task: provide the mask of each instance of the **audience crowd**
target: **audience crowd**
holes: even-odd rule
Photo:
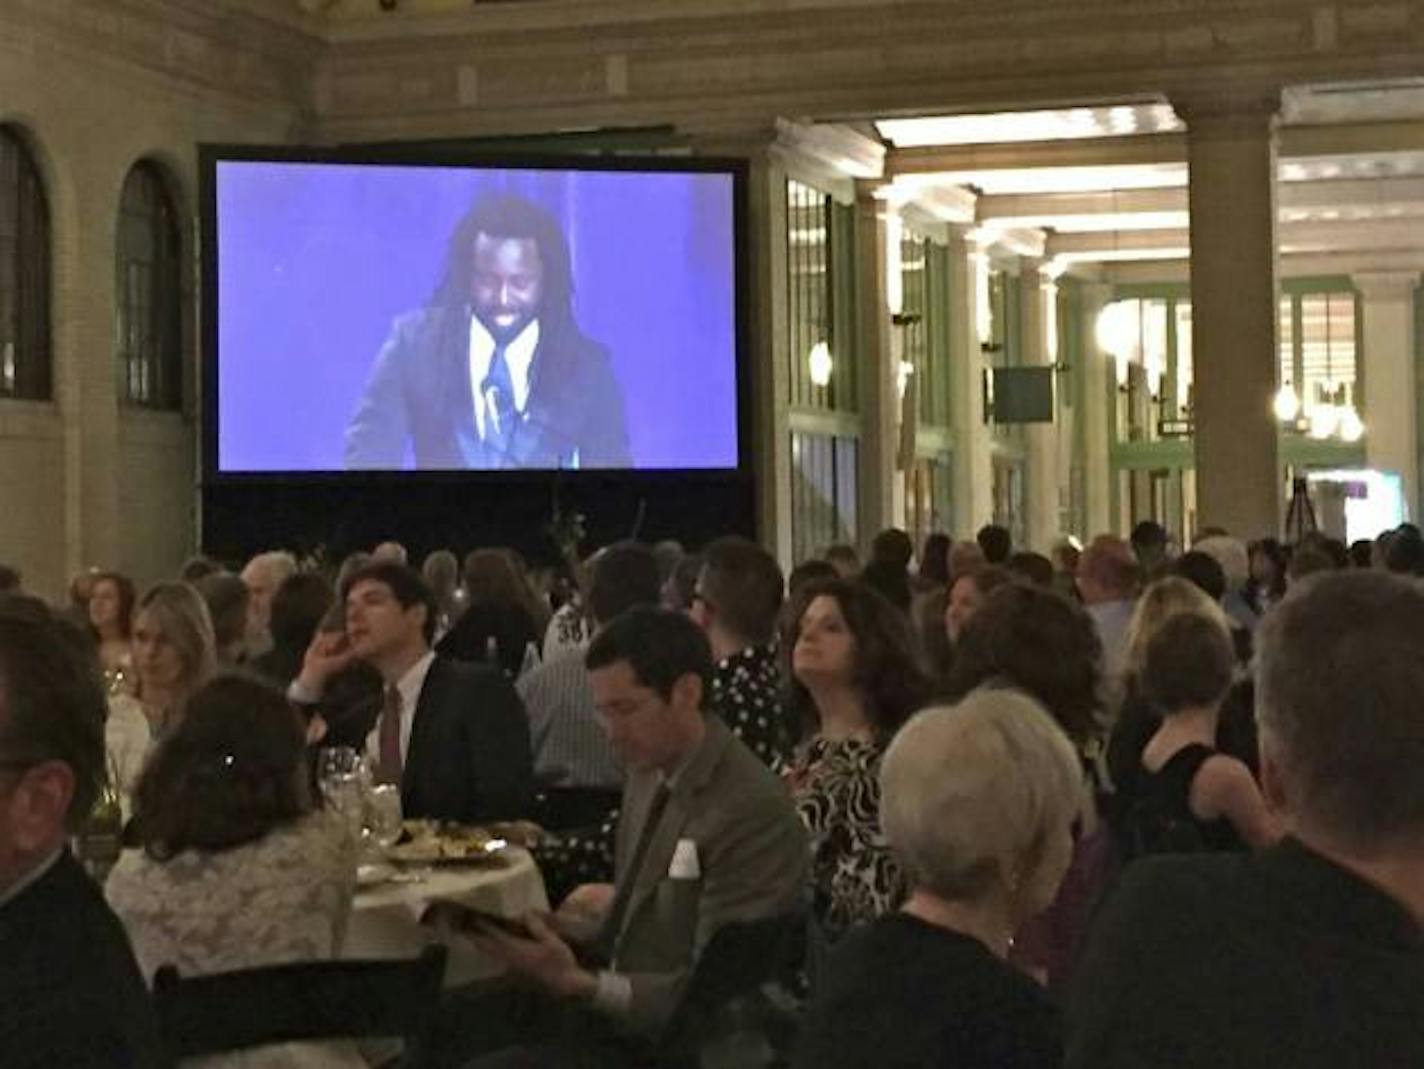
[[[232,569],[202,557],[140,594],[123,573],[95,569],[76,577],[59,608],[26,594],[21,574],[0,565],[0,1064],[28,1066],[164,1066],[174,1064],[149,988],[162,965],[186,977],[343,957],[365,842],[323,783],[325,756],[349,746],[376,789],[398,797],[404,818],[507,827],[527,843],[554,909],[513,919],[447,918],[439,938],[466,942],[497,975],[447,988],[400,1064],[423,1066],[636,1066],[687,1055],[674,1042],[696,1033],[715,1064],[820,1067],[1346,1067],[1424,1065],[1424,547],[1410,524],[1352,546],[1312,533],[1291,546],[1206,530],[1182,553],[1159,524],[1139,522],[1127,540],[1107,535],[1029,553],[993,524],[969,542],[931,534],[918,553],[903,530],[880,531],[861,556],[839,544],[790,571],[746,538],[720,537],[692,554],[676,543],[618,542],[553,567],[532,567],[513,549],[433,550],[416,566],[394,541],[328,564],[270,550]],[[335,1037],[237,1052],[201,1064],[305,1068],[395,1064],[385,1053]]]

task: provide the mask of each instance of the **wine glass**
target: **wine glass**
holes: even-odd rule
[[[398,841],[403,830],[400,791],[398,786],[390,784],[372,786],[367,795],[367,820],[372,839],[383,850],[388,849]]]

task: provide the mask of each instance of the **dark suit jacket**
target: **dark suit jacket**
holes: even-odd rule
[[[631,897],[619,932],[603,930],[596,943],[612,950],[613,967],[631,980],[632,1002],[626,1025],[636,1032],[653,1035],[669,1020],[695,961],[716,930],[729,922],[759,919],[793,911],[801,901],[810,856],[805,833],[785,785],[715,716],[708,716],[705,743],[678,777],[638,873],[628,871],[660,778],[652,773],[628,776],[616,840],[616,880],[619,888],[631,880]],[[699,871],[694,878],[670,869],[680,839],[693,842]]]
[[[441,655],[468,662],[488,663],[488,640],[494,637],[498,664],[511,678],[517,677],[523,664],[527,646],[532,642],[538,648],[541,637],[528,613],[518,606],[499,604],[480,604],[470,606],[437,644],[436,648]]]
[[[345,461],[347,469],[397,469],[403,467],[407,443],[412,443],[416,468],[455,469],[533,468],[537,469],[626,467],[630,462],[622,393],[605,350],[573,328],[559,332],[541,322],[541,337],[530,368],[530,389],[521,421],[505,455],[479,441],[469,369],[469,309],[434,305],[398,318],[378,356],[364,395],[346,431]]]
[[[91,879],[66,850],[45,875],[0,909],[0,1064],[10,1069],[88,1069],[166,1066],[153,1007],[122,926]]]
[[[533,789],[532,759],[527,717],[516,691],[501,671],[481,665],[469,664],[437,656],[431,665],[418,700],[401,785],[403,813],[408,817],[473,822],[519,818],[529,815]]]
[[[1132,863],[1094,925],[1072,984],[1068,1018],[1069,1069],[1358,1069],[1424,1065],[1424,937],[1406,909],[1382,891],[1289,838],[1260,854],[1162,857]]]

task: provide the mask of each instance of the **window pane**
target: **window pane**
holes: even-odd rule
[[[1178,414],[1192,411],[1193,395],[1192,388],[1193,380],[1192,326],[1191,303],[1186,300],[1178,300],[1175,307],[1176,317],[1176,379],[1172,399]]]
[[[787,182],[788,224],[787,238],[790,399],[793,406],[827,407],[827,379],[835,374],[824,366],[824,354],[830,351],[830,282],[828,270],[829,222],[829,198],[818,190],[794,179]]]
[[[11,127],[0,126],[0,396],[40,400],[51,397],[50,306],[50,239],[48,207],[37,165],[19,133]]]
[[[1280,300],[1279,327],[1279,352],[1280,356],[1279,377],[1279,385],[1298,387],[1294,357],[1294,333],[1293,302],[1290,297],[1285,297]]]
[[[123,398],[129,404],[165,409],[181,407],[182,386],[181,323],[182,317],[181,250],[178,216],[162,174],[154,165],[142,161],[131,170],[121,196],[117,239],[115,333],[118,349],[116,357]]]

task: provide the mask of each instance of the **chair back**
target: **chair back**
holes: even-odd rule
[[[726,1026],[726,1012],[746,997],[760,995],[764,986],[780,980],[791,984],[805,957],[806,915],[800,911],[749,921],[728,923],[715,932],[700,955],[659,1047],[663,1065],[697,1065],[700,1048]]]
[[[286,964],[181,978],[173,965],[161,966],[154,978],[154,995],[160,1026],[170,1055],[174,1060],[279,1043],[347,1038],[398,1037],[406,1040],[408,1050],[415,1046],[439,998],[447,951],[443,945],[431,945],[416,958],[405,960],[321,961]]]
[[[536,793],[531,819],[545,829],[556,832],[598,827],[621,805],[622,790],[590,787],[551,787]]]

